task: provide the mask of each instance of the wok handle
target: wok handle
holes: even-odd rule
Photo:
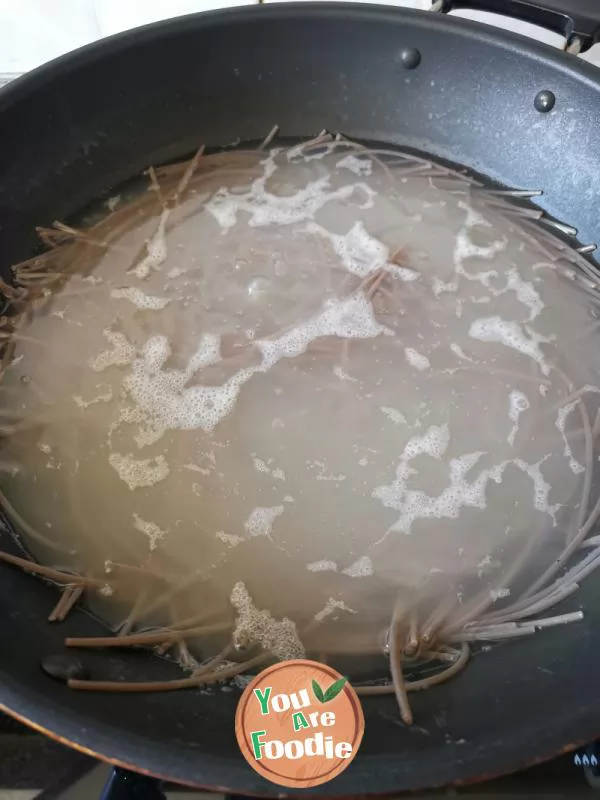
[[[442,11],[447,12],[454,9],[470,9],[490,12],[512,17],[527,22],[533,23],[562,35],[566,38],[568,45],[575,44],[574,52],[583,52],[600,40],[600,2],[596,0],[443,0],[440,4]]]

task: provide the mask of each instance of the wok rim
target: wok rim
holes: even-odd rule
[[[116,34],[86,45],[50,61],[19,77],[0,89],[0,111],[6,111],[57,78],[75,71],[80,67],[101,62],[120,52],[186,31],[236,23],[259,22],[259,14],[271,20],[310,18],[316,22],[320,19],[378,20],[384,23],[395,24],[400,20],[421,18],[421,23],[441,32],[451,26],[456,34],[465,38],[475,37],[484,44],[509,50],[519,57],[534,58],[563,73],[575,76],[596,89],[600,88],[600,69],[578,57],[522,35],[475,21],[437,13],[372,4],[349,2],[294,2],[261,5],[260,11],[256,6],[243,6],[196,13],[156,22]],[[125,745],[123,740],[115,743],[113,752],[105,746],[87,746],[69,731],[75,723],[67,717],[53,716],[38,706],[29,707],[24,696],[2,683],[0,687],[0,711],[58,742],[103,762],[184,786],[213,791],[243,793],[255,797],[292,797],[294,793],[278,791],[276,784],[270,793],[247,789],[238,785],[232,788],[165,775],[142,766],[144,758],[134,759],[135,744]],[[554,736],[556,745],[548,745],[545,753],[520,764],[515,758],[509,758],[494,772],[449,782],[431,783],[421,789],[427,790],[445,786],[462,786],[503,776],[551,759],[586,744],[599,736],[600,731],[589,718],[584,726],[590,735],[564,745],[559,743],[560,736]],[[322,796],[339,797],[348,794],[343,783],[338,794],[324,791]],[[391,786],[377,790],[374,795],[388,794],[395,789]],[[368,762],[376,768],[377,756],[371,756]],[[231,761],[223,757],[224,772]],[[101,738],[95,731],[89,738],[97,740]],[[352,769],[346,775],[352,780]]]

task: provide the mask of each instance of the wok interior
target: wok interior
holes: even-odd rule
[[[48,620],[60,623],[80,597],[119,634],[114,641],[65,641],[70,646],[157,645],[159,654],[171,653],[200,685],[252,668],[263,658],[357,658],[381,670],[389,646],[393,684],[360,688],[361,693],[395,691],[404,723],[413,723],[398,660],[448,663],[447,672],[405,684],[409,692],[449,678],[466,665],[469,641],[490,641],[535,633],[536,629],[580,620],[581,614],[538,617],[574,590],[595,562],[595,550],[563,578],[557,566],[575,552],[597,519],[592,449],[597,427],[594,336],[598,325],[582,259],[530,223],[531,209],[508,204],[493,190],[414,155],[359,144],[324,133],[308,143],[208,155],[201,149],[189,162],[149,171],[149,191],[128,202],[118,194],[107,201],[109,216],[83,231],[60,224],[40,232],[51,250],[14,268],[19,289],[3,385],[6,397],[4,504],[29,545],[42,552],[41,561],[75,574]],[[69,682],[77,689],[168,690],[164,686]],[[48,368],[48,347],[63,356]],[[110,512],[99,510],[106,496],[111,496]],[[577,375],[569,362],[577,351]]]
[[[571,201],[574,194],[569,188],[570,173],[560,178],[560,188],[558,188],[554,175],[548,175],[546,167],[547,163],[548,150],[546,146],[544,153],[544,163],[535,160],[537,151],[534,147],[530,153],[530,158],[523,161],[517,166],[517,161],[513,156],[512,161],[507,161],[503,162],[504,154],[499,154],[497,159],[493,165],[488,161],[489,167],[481,171],[483,171],[496,177],[501,177],[506,184],[515,186],[526,180],[529,186],[543,185],[542,177],[546,177],[546,185],[547,193],[545,203],[548,204],[557,211],[561,210],[561,203],[560,196],[564,191],[562,205],[563,213],[558,215],[578,223],[578,216],[583,224],[581,228],[585,229],[586,225],[582,215],[586,215],[583,209],[574,206]],[[477,696],[476,686],[481,691],[484,685],[487,685],[487,679],[491,680],[498,679],[502,685],[502,678],[504,671],[500,664],[508,669],[512,656],[508,654],[515,652],[509,648],[503,648],[502,662],[497,660],[494,662],[497,666],[488,667],[491,671],[487,672],[487,676],[485,681],[479,682],[477,675],[479,668],[478,660],[474,660],[472,667],[472,674],[475,673],[475,677],[472,679],[475,683],[471,685],[471,690],[465,689],[466,684],[464,681],[451,692],[447,690],[440,689],[437,702],[441,702],[450,718],[456,710],[458,714],[458,706],[454,706],[466,699],[466,694],[473,691],[475,696]],[[63,191],[57,191],[57,187],[61,184],[55,178],[49,179],[47,185],[47,192],[46,200],[49,209],[52,204],[56,210],[56,216],[61,216],[65,213],[66,205],[71,204],[71,210],[75,210],[77,205],[81,205],[83,200],[88,200],[93,196],[98,193],[98,188],[101,184],[105,185],[110,179],[106,173],[101,176],[97,173],[92,182],[88,182],[87,187],[97,188],[89,193],[88,190],[79,190],[79,194],[71,192],[67,201],[67,193]],[[559,700],[560,707],[556,711],[557,717],[556,728],[560,728],[562,740],[563,733],[569,730],[573,730],[573,736],[579,735],[573,728],[573,717],[566,713],[562,713],[561,709],[565,709],[569,703],[571,712],[575,708],[580,708],[577,694],[574,690],[575,683],[585,677],[581,673],[577,674],[578,669],[585,671],[585,664],[578,661],[575,667],[571,666],[568,668],[573,669],[566,683],[562,685]],[[536,639],[535,650],[535,654],[532,658],[531,666],[534,668],[538,664],[540,656],[544,655],[548,659],[547,663],[551,663],[553,659],[557,664],[561,664],[568,660],[571,665],[572,660],[564,658],[563,648],[553,649],[552,643],[556,644],[559,640],[564,643],[564,650],[568,652],[569,644],[574,647],[577,642],[577,634],[571,629],[566,629],[560,632],[560,638],[555,632],[549,632],[547,636],[543,637],[543,644],[541,638]],[[473,163],[472,159],[476,160],[480,157],[479,165],[485,166],[486,162],[486,153],[489,153],[489,144],[483,134],[478,142],[471,142],[461,150],[462,145],[453,151],[453,147],[445,142],[435,142],[432,148],[434,152],[446,154],[456,161],[460,161]],[[162,141],[158,141],[163,134],[157,129],[154,141],[146,149],[144,154],[129,152],[125,157],[122,152],[120,157],[122,160],[118,169],[113,169],[111,174],[114,178],[119,169],[122,178],[130,168],[130,165],[134,163],[136,159],[140,167],[149,164],[149,153],[153,154],[151,160],[159,160],[154,158],[160,149],[164,154],[169,146],[166,134]],[[531,711],[531,718],[538,718],[534,698],[544,685],[545,680],[551,681],[550,677],[542,677],[543,673],[538,676],[539,680],[535,686],[535,691],[532,695],[533,684],[529,680],[527,689],[523,689],[522,695],[517,693],[521,692],[521,687],[525,687],[526,683],[524,677],[523,682],[516,678],[511,682],[511,691],[514,697],[518,695],[523,701],[520,705],[521,711],[525,711],[527,704],[528,697],[533,705],[529,707]],[[311,133],[318,129],[322,123],[336,129],[335,120],[331,120],[332,124],[330,126],[330,120],[324,119],[321,111],[312,118],[310,114],[306,115],[305,111],[306,105],[303,109],[306,118],[300,122],[293,118],[293,112],[289,118],[285,113],[277,118],[285,121],[284,117],[290,120],[290,128],[299,132],[303,131],[307,125],[306,134]],[[380,78],[384,85],[387,78],[387,74],[385,66],[386,55],[392,55],[392,48],[396,48],[398,44],[397,32],[395,29],[393,37],[391,29],[389,38],[386,43],[386,38],[382,31],[382,36],[377,38],[377,46],[378,50],[382,55],[382,60],[383,68],[380,72]],[[52,641],[56,642],[55,647],[60,639],[56,633],[52,632],[48,632],[38,641],[34,641],[35,637],[25,636],[27,646],[24,648],[24,652],[34,656],[39,650],[43,642],[45,646],[52,646]],[[233,119],[225,123],[221,115],[220,123],[223,125],[223,131],[217,133],[216,126],[213,132],[209,133],[208,140],[212,137],[215,142],[219,142],[229,140],[220,135],[223,133],[231,134],[231,139],[235,138],[234,130],[239,131],[239,123],[236,125]],[[87,709],[86,713],[93,717],[106,719],[106,710],[102,708],[102,704],[97,702],[90,698],[81,698],[80,703]],[[560,76],[557,74],[554,75],[558,84],[563,80],[567,83],[573,83],[569,88],[572,89],[569,96],[573,98],[574,105],[578,105],[578,97],[582,88],[582,84],[577,84],[575,79],[571,80],[571,77],[564,72]],[[327,87],[327,78],[322,83],[324,94],[328,94],[328,103],[329,105],[327,113],[331,113],[335,117],[339,103],[344,101],[338,100],[336,92],[330,91]],[[377,749],[386,747],[394,741],[394,735],[395,729],[392,723],[384,722],[386,735],[380,740],[378,739]],[[473,119],[475,124],[471,124],[467,121],[462,123],[461,127],[469,131],[474,131],[477,127],[477,123],[483,118],[481,105],[477,99],[473,106],[473,115],[477,115],[477,119]],[[443,740],[439,741],[434,731],[432,743],[435,750],[435,743],[439,742],[442,746],[443,758],[442,760],[448,763],[455,757],[451,754],[456,754],[453,747],[449,747]],[[360,115],[357,102],[355,110],[351,113],[348,122],[348,130],[361,130]],[[356,80],[356,76],[362,71],[364,75],[369,70],[364,70],[359,57],[356,64],[356,74],[354,77],[350,76],[350,81],[354,83],[352,95],[354,101],[357,97],[356,90],[360,84],[360,79]],[[494,115],[496,119],[506,120],[506,125],[511,125],[516,121],[508,108],[504,114],[502,108],[496,108]],[[179,715],[179,720],[186,718],[185,702],[177,701],[177,712],[173,709],[173,717],[166,710],[164,720],[168,717],[174,721],[175,717]],[[497,731],[506,720],[498,713],[494,713],[494,709],[490,709],[490,715],[486,721],[490,726],[495,722]],[[336,30],[344,42],[354,22],[350,20],[340,28],[338,24],[340,20],[336,19]],[[544,730],[544,725],[536,726],[536,733],[540,733],[540,737],[537,741],[541,743],[540,746],[545,742],[550,742],[553,738],[551,732]],[[52,689],[43,689],[47,697],[50,696],[59,703],[69,702],[60,694],[60,690],[53,687]],[[532,60],[530,64],[531,69],[527,74],[531,76],[531,80],[535,82],[537,78],[543,76],[536,76],[535,71],[547,65],[538,60]],[[415,37],[419,32],[418,27],[412,27],[417,24],[414,20],[409,19],[408,26],[405,30],[405,35],[412,39],[412,41],[416,41]],[[473,718],[465,719],[461,717],[464,723],[461,730],[468,730],[469,737],[474,734],[474,730],[477,726],[477,721]],[[268,124],[265,124],[265,120],[261,118],[261,113],[255,113],[256,135],[268,128],[272,121]],[[186,149],[190,149],[191,141],[191,136],[183,131],[184,124],[181,128],[181,134],[178,139],[178,143],[187,139],[187,143],[182,145],[178,144],[181,152]],[[278,94],[276,86],[271,85],[270,90],[270,96],[275,105],[282,108],[284,103]],[[236,42],[238,55],[242,62],[246,56],[247,50],[244,49],[243,42],[247,36],[245,31],[243,40],[242,37]],[[40,221],[40,212],[41,204],[38,207],[29,213],[33,214],[29,223],[30,229]],[[425,693],[417,699],[417,705],[424,709],[431,701]],[[456,49],[464,54],[465,51],[463,45],[466,45],[466,40],[462,40],[462,33],[461,35],[456,28],[452,30],[452,35],[461,39],[461,46]],[[299,52],[294,52],[293,47],[290,47],[290,59],[293,61],[295,57],[300,65],[304,56]],[[438,49],[435,34],[428,30],[426,38],[431,44],[434,49]],[[419,133],[418,129],[419,125],[418,113],[411,123],[414,135],[418,137]],[[318,36],[324,36],[326,40],[330,40],[331,31],[327,31],[327,24],[318,32]],[[432,108],[433,104],[425,94],[422,95],[424,109]],[[11,576],[10,583],[7,580],[7,592],[10,585],[12,587],[18,583],[20,579],[16,576]],[[502,60],[505,55],[503,51],[500,58],[500,62],[498,74],[500,80],[503,76]],[[71,171],[66,177],[64,176],[60,179],[64,181],[75,179],[76,171]],[[120,57],[119,55],[111,68],[120,71],[122,75],[122,64],[117,64]],[[395,122],[388,119],[386,124],[381,123],[381,130],[385,130],[386,126],[394,127]],[[396,772],[394,777],[391,772],[388,774],[389,780],[398,782],[398,775]],[[323,73],[325,76],[329,74],[337,74],[337,70],[329,70],[325,67]],[[513,125],[515,140],[524,141],[523,137],[519,138],[519,133]],[[515,661],[519,663],[522,668],[524,667],[523,659],[528,657],[523,655],[518,660],[515,656]],[[39,707],[42,711],[48,707],[48,702],[40,702]],[[562,125],[560,117],[549,124],[558,126]],[[204,742],[204,746],[210,749],[211,743],[208,736]],[[464,80],[464,86],[469,85],[469,76],[465,73]],[[16,665],[17,661],[14,656],[11,656],[9,667],[10,670],[10,664]],[[223,752],[227,750],[227,745],[225,741],[219,740],[223,747]],[[268,24],[280,25],[277,21],[269,23],[269,18],[264,17]],[[161,701],[155,701],[159,704],[153,708],[163,707],[165,710],[167,706],[161,705]],[[456,78],[460,83],[460,75],[454,73],[453,78],[453,82]],[[531,669],[522,669],[523,674],[531,674]],[[149,73],[145,73],[144,80],[139,82],[145,84]],[[76,625],[80,624],[84,626],[91,623],[84,623],[74,622],[70,624]],[[513,94],[511,101],[511,107],[513,103],[518,106]],[[519,671],[517,669],[511,670],[511,674],[517,675]],[[264,75],[269,73],[267,64],[265,64]],[[329,52],[328,48],[324,47],[320,50],[324,53]],[[156,733],[156,739],[160,738],[159,730],[157,726]],[[184,56],[179,63],[179,67],[183,67]],[[413,781],[419,781],[419,780],[413,772]],[[57,139],[59,134],[63,135],[62,129],[57,131]],[[510,55],[506,52],[507,67]],[[461,727],[460,723],[454,727],[457,731]],[[354,117],[355,123],[352,123],[352,113],[357,115]],[[539,166],[540,170],[537,176],[534,173]],[[62,205],[62,210],[56,205],[58,197],[59,205]],[[196,132],[193,137],[194,141],[198,141]],[[424,86],[428,86],[428,82],[424,77]],[[331,97],[336,97],[332,106],[331,104]],[[150,670],[152,668],[148,662],[148,666],[143,668]],[[422,753],[422,742],[419,742],[419,748]],[[115,121],[115,131],[120,124]],[[395,135],[390,129],[390,139]],[[524,103],[527,98],[524,87]],[[15,125],[18,121],[18,115],[15,115]],[[561,137],[557,137],[549,141],[557,141]],[[530,644],[528,652],[532,652],[533,648]],[[73,736],[79,735],[76,731],[72,731]],[[196,42],[194,44],[194,52],[197,52]],[[189,68],[189,62],[186,62],[184,67]],[[33,685],[35,682],[35,677],[31,676]],[[401,735],[403,745],[407,743]],[[482,147],[481,152],[477,153],[478,147]],[[25,179],[24,186],[28,186],[28,181]],[[361,32],[364,37],[365,29],[362,28]],[[375,120],[374,125],[376,128],[379,123]],[[591,604],[591,613],[593,616],[593,604]],[[381,708],[377,704],[373,707],[376,709]],[[180,98],[178,101],[183,103],[186,101]],[[23,110],[18,113],[23,114],[28,113]],[[394,86],[397,86],[394,73]],[[32,596],[32,608],[35,601]],[[150,61],[145,65],[150,68]],[[299,103],[302,107],[302,101],[300,97]],[[321,121],[317,121],[316,117],[320,117]],[[125,141],[125,137],[121,137],[121,141]],[[124,656],[122,658],[126,661],[128,657]],[[439,81],[439,75],[434,76]],[[568,203],[569,192],[571,199]],[[20,255],[23,254],[22,245]],[[163,669],[162,665],[156,669]],[[128,705],[132,701],[125,701]],[[499,760],[494,763],[500,765]],[[436,780],[435,775],[430,778]],[[374,711],[375,718],[378,712]],[[507,764],[509,762],[505,761],[501,763]],[[397,124],[394,129],[399,129]],[[392,63],[391,57],[388,63]],[[43,616],[43,612],[40,608],[40,612]],[[439,82],[436,87],[440,88]],[[20,125],[21,131],[24,127]],[[386,24],[390,21],[386,19]],[[185,52],[185,48],[180,52]],[[468,60],[466,59],[464,63],[466,64]],[[40,203],[44,203],[41,198]],[[515,662],[511,666],[516,666]],[[215,704],[215,714],[217,709]],[[179,773],[182,777],[184,773]],[[365,37],[368,41],[369,36]],[[41,593],[42,589],[37,590]],[[210,48],[204,52],[210,51]],[[213,56],[214,52],[209,54]],[[586,625],[586,631],[589,630]],[[325,58],[330,56],[322,56]],[[431,91],[427,88],[427,92]],[[469,153],[465,152],[469,149]],[[135,79],[131,81],[134,83]],[[255,106],[254,111],[257,110]]]

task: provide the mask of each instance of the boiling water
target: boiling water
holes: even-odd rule
[[[235,640],[264,644],[280,659],[332,647],[337,631],[352,631],[353,649],[381,648],[394,601],[428,612],[450,592],[459,606],[489,593],[499,602],[511,593],[501,580],[520,553],[531,552],[525,578],[551,563],[568,530],[580,522],[587,463],[583,416],[596,414],[593,301],[538,246],[522,216],[460,178],[428,177],[427,167],[407,159],[385,166],[364,152],[330,146],[212,156],[202,158],[187,190],[174,200],[167,190],[184,169],[159,172],[163,195],[150,192],[125,203],[112,199],[113,214],[98,228],[110,246],[78,245],[85,257],[21,328],[13,362],[3,377],[5,405],[21,421],[4,445],[3,492],[30,534],[25,543],[45,562],[106,578],[106,589],[88,602],[112,627],[120,623],[145,591],[143,608],[156,607],[140,624],[167,623],[202,612],[224,621],[235,615]],[[123,581],[119,563],[160,574],[164,582],[152,584],[132,569]],[[588,385],[581,397],[569,400],[572,392]],[[158,602],[167,585],[170,602]]]

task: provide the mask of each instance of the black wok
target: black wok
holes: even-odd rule
[[[580,244],[600,242],[600,71],[578,59],[520,37],[446,15],[343,4],[261,5],[183,18],[138,30],[90,46],[41,68],[0,92],[0,259],[3,278],[10,278],[10,264],[35,252],[35,226],[71,218],[93,200],[151,164],[187,155],[202,142],[212,147],[263,138],[276,122],[285,136],[310,137],[324,128],[362,139],[409,146],[480,173],[509,187],[543,190],[539,205],[549,214],[576,227]],[[475,657],[467,670],[450,683],[414,696],[415,728],[400,725],[394,698],[365,698],[366,734],[360,753],[346,772],[314,793],[332,795],[380,793],[472,781],[515,770],[591,740],[600,734],[600,696],[596,684],[600,647],[600,582],[590,579],[564,609],[585,608],[585,621],[501,646]],[[195,691],[142,695],[76,694],[40,670],[43,658],[64,652],[63,637],[100,634],[100,624],[78,610],[59,626],[44,621],[55,600],[55,589],[4,564],[0,570],[0,702],[6,711],[89,753],[177,781],[244,794],[280,795],[279,789],[254,773],[237,750],[233,723],[237,692],[203,695]],[[594,2],[571,2],[571,17],[521,1],[480,0],[467,5],[505,10],[567,34],[574,49],[589,47],[600,29],[600,11]],[[105,676],[109,656],[111,673],[135,679],[165,679],[179,673],[175,667],[146,653],[112,652],[86,655],[86,667]],[[18,552],[10,534],[2,532],[0,547]]]

